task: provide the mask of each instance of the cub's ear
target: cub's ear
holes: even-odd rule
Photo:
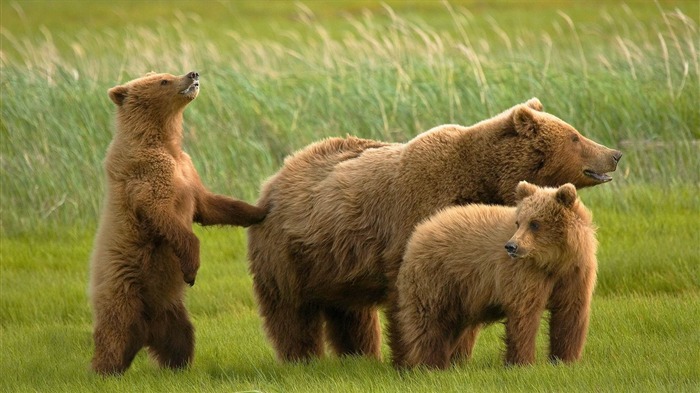
[[[516,202],[519,202],[528,197],[532,195],[537,191],[538,187],[526,181],[520,181],[516,189]]]
[[[535,97],[533,97],[524,104],[537,111],[543,111],[543,106],[539,99]]]
[[[577,198],[577,192],[575,186],[570,183],[567,183],[558,188],[555,194],[556,201],[567,207],[572,207]]]
[[[529,106],[525,105],[518,105],[513,112],[513,120],[516,132],[524,136],[529,137],[534,137],[536,134],[538,129],[538,125],[536,117],[537,116]]]
[[[151,76],[157,74],[155,71],[151,71],[149,72],[148,72],[144,75],[147,76]]]
[[[117,106],[121,106],[123,103],[127,95],[127,87],[123,85],[119,85],[112,88],[108,90],[109,97]]]

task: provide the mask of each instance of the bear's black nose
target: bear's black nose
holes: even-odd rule
[[[199,73],[194,71],[188,73],[188,77],[193,80],[198,80],[199,78]]]
[[[509,242],[505,244],[505,248],[508,253],[510,254],[514,254],[517,250],[518,248],[516,244],[512,242]]]
[[[613,158],[616,164],[617,163],[618,163],[622,156],[622,152],[619,151],[615,151],[613,154]]]

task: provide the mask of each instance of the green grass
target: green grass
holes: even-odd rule
[[[700,384],[700,254],[695,250],[700,242],[700,41],[697,1],[631,1],[626,4],[551,0],[529,3],[511,0],[437,2],[344,0],[340,2],[276,3],[273,8],[262,2],[125,2],[30,1],[0,2],[0,391],[42,391],[324,391],[697,391]],[[536,95],[548,111],[577,127],[584,135],[625,153],[612,183],[581,191],[599,227],[599,275],[588,342],[582,362],[572,366],[550,366],[541,355],[535,367],[504,369],[500,362],[502,326],[491,326],[480,338],[473,361],[445,372],[395,372],[387,362],[331,357],[303,365],[278,365],[260,327],[246,266],[244,230],[228,228],[196,229],[202,241],[202,268],[195,287],[188,292],[188,306],[197,331],[196,361],[191,369],[178,373],[158,369],[142,352],[123,378],[102,379],[89,373],[91,318],[87,297],[88,259],[103,191],[102,159],[113,132],[113,107],[105,90],[152,70],[181,74],[194,68],[202,74],[202,94],[185,112],[185,145],[205,183],[214,191],[255,201],[261,182],[279,168],[286,155],[319,138],[349,134],[391,141],[405,141],[428,128],[445,123],[472,124]],[[546,353],[545,335],[540,336],[539,355]]]
[[[687,291],[696,292],[700,287],[700,253],[696,253],[694,245],[699,241],[700,196],[697,187],[684,185],[652,189],[648,186],[631,185],[621,189],[611,187],[582,190],[581,197],[586,205],[592,210],[594,219],[599,228],[597,234],[599,241],[599,268],[598,295],[604,295],[681,293]]]
[[[551,366],[546,363],[546,323],[540,334],[537,366],[505,370],[501,363],[503,327],[498,325],[487,328],[480,337],[472,361],[446,372],[420,370],[401,374],[394,371],[389,364],[354,358],[326,358],[304,365],[279,365],[264,337],[254,303],[245,260],[243,229],[197,229],[202,245],[202,266],[196,286],[188,291],[188,307],[197,330],[197,355],[192,369],[178,373],[158,369],[142,352],[127,373],[121,378],[104,380],[91,374],[88,367],[92,351],[91,318],[86,295],[87,260],[92,232],[77,232],[47,237],[3,240],[3,250],[14,257],[11,262],[4,262],[0,284],[3,289],[0,312],[2,347],[0,366],[3,372],[3,392],[39,391],[65,392],[84,391],[247,391],[251,390],[289,392],[358,391],[404,392],[411,391],[693,391],[699,381],[700,360],[697,356],[700,344],[697,322],[700,318],[699,265],[697,256],[685,264],[675,258],[651,260],[633,267],[620,263],[635,246],[633,242],[613,247],[606,241],[601,244],[599,283],[594,300],[590,331],[583,360],[574,366]],[[642,230],[619,220],[604,207],[597,220],[608,222],[608,231]],[[682,269],[689,276],[686,287],[679,288],[677,270]],[[625,278],[633,272],[637,282],[647,283],[630,289]],[[691,231],[694,223],[676,225],[677,232]],[[627,213],[635,215],[642,214],[643,206],[632,206]],[[664,240],[672,242],[675,236],[667,236]]]

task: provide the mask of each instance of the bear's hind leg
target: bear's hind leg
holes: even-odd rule
[[[355,310],[345,309],[333,307],[326,307],[323,312],[326,323],[326,335],[334,351],[340,356],[347,355],[359,355],[370,356],[377,359],[381,359],[381,329],[378,314],[376,309],[372,307]]]
[[[410,334],[405,336],[405,344],[407,347],[405,351],[405,357],[400,367],[412,367],[422,365],[439,369],[446,369],[451,365],[452,350],[457,340],[450,328],[446,329],[440,327],[437,329],[433,328],[425,330],[418,334],[411,336]]]
[[[146,329],[140,314],[132,310],[128,311],[120,310],[119,306],[108,310],[106,315],[97,316],[93,334],[95,349],[91,365],[93,371],[101,375],[122,374],[127,370],[137,353],[145,345]]]
[[[322,322],[320,308],[313,304],[292,305],[289,298],[283,299],[276,287],[270,288],[254,275],[254,288],[258,304],[259,312],[263,320],[263,324],[268,337],[276,351],[278,359],[282,361],[307,361],[314,357],[322,357],[324,350],[322,331]]]
[[[394,365],[399,368],[406,367],[410,368],[421,365],[441,369],[448,369],[456,345],[462,332],[457,321],[442,313],[423,314],[409,307],[405,307],[397,315],[397,332],[400,339],[400,357],[394,358]]]
[[[452,363],[457,363],[469,360],[472,355],[474,346],[479,332],[481,328],[481,324],[479,324],[474,326],[470,326],[465,329],[462,335],[457,342],[453,351],[452,358]]]
[[[188,317],[184,304],[180,303],[173,309],[167,310],[154,317],[149,324],[149,335],[147,344],[149,348],[149,353],[157,360],[161,367],[166,367],[174,369],[179,369],[184,368],[190,365],[193,359],[194,353],[194,328]]]
[[[393,364],[397,369],[405,366],[404,362],[406,355],[406,346],[403,341],[403,336],[400,323],[398,316],[400,312],[396,292],[395,290],[389,293],[393,293],[396,295],[390,296],[385,313],[387,328],[387,333],[388,343],[391,353],[391,359]]]

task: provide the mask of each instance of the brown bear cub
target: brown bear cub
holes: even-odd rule
[[[587,332],[591,299],[596,279],[597,262],[596,257],[597,241],[590,213],[579,199],[574,185],[566,184],[558,188],[540,188],[522,181],[516,189],[517,207],[496,206],[475,204],[444,209],[417,226],[407,245],[405,256],[397,278],[398,308],[396,316],[398,339],[394,346],[393,361],[398,368],[422,365],[444,369],[460,357],[469,357],[479,330],[483,325],[505,318],[506,342],[505,364],[521,365],[534,363],[536,337],[543,311],[550,310],[550,359],[571,362],[580,359]]]
[[[255,293],[266,332],[280,360],[293,361],[319,356],[325,351],[324,338],[337,355],[364,355],[379,358],[381,353],[381,334],[377,309],[388,305],[389,338],[394,337],[391,309],[395,306],[395,282],[407,241],[416,225],[436,212],[450,206],[474,203],[515,205],[515,189],[521,179],[542,186],[557,187],[569,182],[578,188],[598,185],[612,180],[608,173],[616,170],[621,153],[586,138],[566,122],[544,111],[539,99],[533,98],[472,126],[443,125],[422,133],[406,143],[391,143],[355,138],[330,138],[310,145],[286,159],[283,167],[263,185],[258,205],[270,208],[266,220],[248,230],[248,252]]]
[[[181,149],[183,112],[188,103],[197,97],[200,85],[198,72],[191,72],[181,76],[152,73],[109,90],[109,96],[117,107],[116,133],[108,149],[104,165],[107,179],[106,194],[91,259],[90,295],[93,310],[95,351],[92,363],[93,371],[102,374],[118,374],[126,370],[139,350],[145,345],[161,366],[176,368],[187,366],[193,360],[194,332],[183,302],[185,283],[193,286],[199,265],[199,241],[191,229],[193,221],[205,225],[223,224],[245,226],[257,223],[265,217],[266,211],[238,200],[211,193],[203,186],[189,156]]]

